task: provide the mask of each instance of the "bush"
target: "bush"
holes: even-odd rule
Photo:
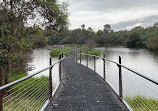
[[[72,50],[70,49],[72,48],[62,49],[56,49],[56,48],[52,50],[51,51],[50,53],[51,57],[56,57],[60,54],[58,53],[62,53],[60,52],[64,53]]]
[[[156,37],[151,37],[148,39],[146,44],[147,48],[151,49],[152,50],[158,50],[158,36],[154,36]]]
[[[142,43],[139,36],[139,33],[134,33],[136,32],[132,33],[129,37],[129,41],[128,39],[127,46],[130,47],[142,47]]]
[[[101,55],[101,51],[94,49],[91,50],[82,52],[82,53],[94,55],[99,56]]]
[[[27,76],[25,73],[19,70],[15,70],[11,72],[10,81],[11,82],[12,82],[19,79],[24,77]]]

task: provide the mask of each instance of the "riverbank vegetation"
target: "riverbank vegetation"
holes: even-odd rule
[[[78,47],[81,49],[81,53],[94,55],[99,56],[101,55],[101,51],[91,48],[85,47],[86,46],[82,47]]]
[[[5,96],[4,101],[4,111],[13,110],[17,111],[20,110],[32,110],[36,111],[40,110],[42,106],[43,106],[45,102],[48,98],[49,82],[49,78],[45,76],[40,76],[42,77],[33,77],[28,79],[24,81],[19,83],[19,84],[13,86],[7,91],[8,95]],[[14,71],[12,75],[11,76],[11,80],[14,81],[18,79],[26,76],[27,75],[20,71]]]
[[[81,27],[81,28],[71,30],[67,29],[65,29],[61,32],[56,34],[56,35],[49,36],[48,40],[48,44],[52,45],[53,44],[76,44],[85,45],[89,47],[102,46],[109,45],[113,45],[113,46],[117,45],[121,45],[133,48],[137,47],[153,49],[153,50],[157,50],[158,49],[154,46],[151,46],[152,43],[157,44],[158,44],[158,42],[157,41],[153,41],[152,38],[155,40],[156,38],[154,37],[158,36],[158,26],[155,24],[157,24],[156,22],[153,26],[147,27],[146,28],[139,26],[134,28],[130,30],[124,30],[116,31],[112,30],[110,25],[108,24],[104,25],[103,30],[94,31],[91,27],[90,27],[86,29],[84,23]]]
[[[146,44],[147,48],[154,50],[157,50],[158,52],[158,36],[156,36],[148,38],[147,43]]]
[[[99,56],[101,55],[101,51],[93,49],[91,50],[83,53],[88,54]]]
[[[70,54],[72,49],[71,48],[61,49],[59,49],[55,48],[51,50],[50,53],[51,57],[58,57],[59,53],[61,53],[65,54],[69,52]]]
[[[125,97],[125,99],[130,106],[133,110],[134,111],[140,111],[149,110],[150,108],[150,111],[155,111],[157,109],[158,105],[158,100],[157,99],[149,98],[145,97],[137,96],[135,97]]]

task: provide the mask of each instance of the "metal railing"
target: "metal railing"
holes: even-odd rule
[[[81,64],[82,62],[82,57],[84,56],[85,61],[86,61],[85,65],[88,67],[89,66],[88,62],[90,57],[93,58],[93,67],[91,67],[93,71],[94,70],[96,73],[96,58],[101,58],[103,63],[103,78],[105,81],[107,80],[106,75],[106,69],[105,71],[106,65],[105,66],[106,61],[107,61],[116,65],[117,65],[118,69],[118,75],[119,87],[118,96],[122,102],[124,102],[128,109],[136,111],[158,111],[158,89],[158,82],[157,82],[146,76],[121,64],[121,58],[119,55],[119,63],[113,61],[106,58],[105,59],[105,55],[103,52],[103,57],[99,56],[82,53],[80,52],[82,51],[77,51],[79,52],[75,52],[75,60]],[[128,86],[133,84],[134,86],[133,82],[134,83],[137,85],[133,87],[135,88],[131,90],[133,90],[137,89],[139,91],[139,88],[141,88],[142,88],[142,92],[138,95],[128,95],[129,92],[126,90]],[[138,76],[133,79],[129,77],[128,77],[128,81],[127,79],[123,81],[124,76],[131,76]],[[124,71],[125,70],[129,71],[127,75],[127,72],[126,71],[126,75],[122,75],[122,74]],[[150,94],[151,96],[148,97],[143,93],[146,92]],[[146,85],[150,85],[148,87],[148,91],[143,89],[148,86]],[[141,80],[136,81],[135,78],[139,78]],[[127,94],[126,95],[122,93],[124,92],[122,91],[127,92]],[[144,85],[144,81],[148,83],[145,83],[145,87]],[[130,74],[132,73],[136,74],[134,75]],[[153,94],[157,95],[153,97]],[[130,79],[131,83],[129,83],[129,81]],[[101,66],[101,64],[98,65]],[[141,86],[138,88],[139,87],[136,86]],[[141,83],[136,83],[139,82]],[[153,91],[152,93],[150,92]],[[128,75],[129,73],[130,75]],[[123,86],[124,84],[124,88]],[[151,86],[152,84],[152,88]]]
[[[15,81],[0,87],[0,111],[39,111],[47,101],[52,99],[53,88],[52,81],[52,71],[53,67],[57,64],[59,64],[59,81],[61,80],[62,74],[62,63],[63,59],[65,59],[64,55],[61,52],[59,55],[59,61],[53,64],[51,59],[50,57],[50,62],[49,64],[50,66],[43,69],[27,76]],[[43,72],[47,70],[49,70],[49,73],[44,75],[40,75],[42,71]],[[2,75],[2,71],[0,71],[0,75]],[[2,85],[1,83],[0,85]]]

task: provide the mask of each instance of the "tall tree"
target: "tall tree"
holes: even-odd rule
[[[103,33],[104,32],[105,33],[105,37],[109,37],[110,31],[111,31],[111,27],[110,24],[108,24],[104,25]]]
[[[83,31],[85,28],[85,24],[82,24],[81,27]]]
[[[37,24],[41,27],[59,31],[63,29],[62,28],[66,26],[67,20],[67,10],[66,4],[59,5],[56,0],[1,0],[0,3],[0,28],[1,32],[0,37],[0,56],[3,64],[0,64],[6,72],[5,73],[5,83],[6,85],[9,81],[10,72],[12,68],[12,64],[14,63],[18,64],[20,61],[20,57],[26,52],[30,50],[33,44],[32,45],[32,40],[36,40],[33,38],[38,36],[29,36],[32,35],[38,35],[46,37],[40,33],[43,33],[41,29],[36,27]],[[35,20],[36,18],[36,21],[42,19],[41,24],[39,24],[36,22],[34,23],[32,28],[26,27],[28,20]]]

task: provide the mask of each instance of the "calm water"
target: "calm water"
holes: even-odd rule
[[[28,63],[28,67],[35,67],[35,69],[31,71],[28,71],[28,75],[38,71],[45,68],[49,66],[50,50],[42,49],[35,49],[32,54],[33,55],[31,55],[33,59],[32,60],[32,61]],[[53,77],[52,77],[54,85],[55,85],[59,82],[58,73],[58,64],[54,66],[52,70]],[[38,75],[39,76],[43,75],[48,76],[49,72],[49,70],[47,70],[43,72]],[[56,58],[52,58],[52,64],[56,63],[58,60],[57,56]]]
[[[132,49],[121,47],[112,47],[104,48],[106,47],[102,47],[100,48],[95,48],[99,50],[100,50],[106,54],[106,58],[118,62],[118,57],[121,56],[122,60],[122,64],[156,81],[158,81],[158,54],[152,53],[145,49]],[[123,69],[123,90],[124,96],[132,96],[139,95],[153,97],[158,98],[158,86],[130,72],[125,69]],[[32,62],[28,63],[30,67],[31,66],[33,65],[36,69],[32,71],[28,72],[28,74],[29,74],[45,67],[49,66],[49,52],[51,51],[44,49],[35,49],[32,55],[34,58]],[[118,67],[114,64],[107,61],[106,62],[106,79],[108,83],[112,86],[114,90],[118,93]],[[96,62],[97,73],[101,76],[103,76],[103,61],[99,57]],[[58,66],[57,66],[53,68],[53,81],[55,85],[58,81]],[[93,59],[90,59],[89,63],[89,67],[93,69]],[[59,60],[57,58],[53,58],[52,63],[54,63]],[[85,59],[83,59],[82,62],[85,66]],[[49,73],[47,72],[49,71],[42,73],[43,74]]]

